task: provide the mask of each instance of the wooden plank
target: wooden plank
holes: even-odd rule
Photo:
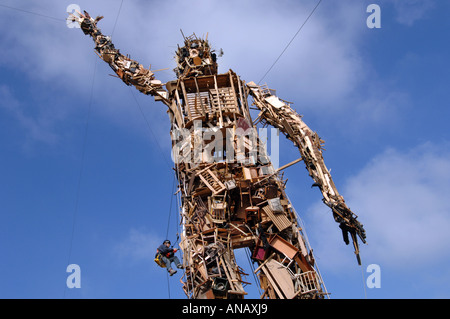
[[[237,77],[238,87],[241,104],[242,109],[241,111],[245,118],[247,118],[249,121],[250,117],[247,114],[247,102],[248,101],[244,100],[243,95],[241,81],[239,77],[240,76],[235,76]]]
[[[267,263],[276,255],[276,253],[272,253],[262,264],[258,266],[259,267],[255,269],[254,272],[255,274]]]
[[[187,94],[185,87],[184,81],[179,82],[181,83],[182,90],[183,92],[185,108],[187,108],[187,109],[189,120],[192,120],[192,117],[191,112],[189,106]]]
[[[220,100],[218,87],[216,75],[214,75],[214,82],[215,88],[217,92],[217,97],[219,109],[219,123],[220,127],[223,127],[223,123],[222,112],[221,104]]]
[[[216,182],[220,187],[220,190],[225,190],[226,188],[225,186],[218,178],[210,169],[205,170],[210,174],[210,175]]]
[[[295,293],[293,282],[288,270],[279,263],[274,260],[269,261],[265,267],[273,278],[276,283],[276,285],[282,293],[284,297],[289,299],[293,297]]]
[[[294,258],[299,251],[297,248],[282,238],[278,235],[276,235],[269,239],[269,244],[278,251],[282,253],[286,256],[291,259],[295,259]]]
[[[232,74],[233,73],[229,72],[231,86],[233,93],[234,103],[236,107],[237,110],[238,108],[238,103],[236,93],[236,89],[235,89],[233,81]]]
[[[199,175],[199,176],[201,179],[205,184],[211,191],[213,194],[215,191],[214,187],[210,184],[209,183],[202,175]]]
[[[281,299],[285,299],[285,297],[284,295],[278,286],[275,278],[273,278],[271,273],[270,271],[266,266],[268,265],[265,265],[261,268],[264,273],[268,279],[272,287],[276,292],[279,298]]]
[[[219,193],[225,190],[226,188],[225,186],[209,168],[207,168],[196,174],[200,177],[200,178],[211,191],[214,195]]]
[[[287,122],[285,118],[284,117],[281,121],[281,122],[286,130],[286,132],[290,135],[288,136],[293,136],[295,135],[294,131],[288,121]]]
[[[273,213],[269,206],[265,206],[264,205],[263,210],[266,214],[272,221],[278,229],[280,231],[284,230],[292,224],[289,220],[284,213],[276,214]]]
[[[202,116],[202,111],[200,107],[197,105],[199,105],[198,101],[199,99],[196,93],[188,93],[187,99],[187,103],[191,113],[192,118],[194,119],[199,117]]]
[[[214,87],[215,80],[219,87],[226,87],[230,86],[228,73],[225,74],[209,75],[195,77],[196,78],[200,91],[207,91],[209,88]],[[191,77],[183,80],[185,83],[186,91],[190,93],[194,93],[196,89],[194,77]]]
[[[177,106],[177,102],[174,100],[173,99],[171,105],[170,103],[170,108],[173,114],[174,114],[175,120],[179,128],[180,126],[180,128],[184,127],[184,123],[182,117],[182,116],[178,107]]]
[[[224,271],[229,283],[230,283],[230,287],[232,291],[238,292],[237,288],[236,290],[235,287],[235,282],[233,279],[232,273],[229,268],[229,266],[224,257],[220,255],[220,259],[221,263],[224,267]]]
[[[202,110],[202,115],[205,116],[206,114],[206,110],[203,104],[202,98],[201,97],[200,92],[197,81],[196,77],[194,77],[195,84],[197,89],[197,93],[196,93],[200,101],[200,103]]]
[[[277,173],[282,170],[287,168],[301,161],[302,159],[301,157],[299,158],[298,159],[291,162],[278,168],[275,173]]]
[[[294,259],[299,266],[303,272],[312,271],[314,270],[311,266],[307,261],[305,257],[300,253],[296,255]]]
[[[182,103],[181,103],[178,91],[178,89],[175,89],[175,94],[177,105],[178,110],[181,116],[183,121],[181,125],[180,123],[180,128],[184,127],[184,114],[182,110]]]

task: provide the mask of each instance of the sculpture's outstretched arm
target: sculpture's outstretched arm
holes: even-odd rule
[[[342,230],[344,240],[346,244],[349,244],[348,234],[351,235],[359,265],[360,264],[359,249],[356,235],[358,235],[365,244],[365,231],[362,224],[357,221],[357,217],[349,208],[346,204],[343,197],[339,194],[332,179],[329,171],[325,166],[321,148],[323,142],[316,133],[311,130],[302,120],[300,115],[290,107],[289,103],[281,100],[270,92],[269,88],[261,87],[251,82],[247,84],[254,101],[254,105],[261,111],[258,117],[259,121],[269,124],[281,130],[298,148],[308,171],[314,182],[313,186],[319,187],[322,193],[324,203],[332,209],[334,219]]]
[[[134,86],[141,92],[148,95],[157,96],[165,102],[166,97],[165,92],[160,81],[155,79],[154,75],[150,70],[143,67],[143,65],[121,54],[119,50],[115,48],[109,37],[102,34],[100,29],[96,25],[103,17],[92,18],[85,10],[83,14],[77,11],[76,14],[70,14],[68,20],[74,21],[78,22],[84,34],[91,36],[95,43],[96,44],[95,49],[100,58],[106,62],[107,62],[117,75],[125,84]]]

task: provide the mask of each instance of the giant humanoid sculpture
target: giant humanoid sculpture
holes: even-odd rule
[[[331,208],[332,214],[342,231],[345,243],[349,245],[349,234],[352,240],[357,258],[360,263],[357,235],[365,243],[365,231],[336,189],[330,174],[323,161],[321,146],[323,142],[302,120],[289,103],[280,99],[267,87],[245,82],[231,70],[223,74],[218,74],[217,58],[208,41],[192,35],[184,38],[184,45],[176,51],[176,71],[177,79],[164,84],[155,79],[153,72],[130,58],[121,54],[114,46],[109,37],[103,35],[96,24],[102,17],[93,18],[86,12],[79,12],[69,18],[79,23],[83,32],[94,39],[96,52],[126,84],[134,86],[142,93],[153,96],[168,107],[173,145],[173,156],[181,200],[180,212],[183,230],[180,243],[185,271],[182,280],[183,289],[189,298],[242,298],[246,295],[243,269],[238,266],[235,259],[234,250],[240,248],[249,249],[262,292],[261,298],[322,298],[327,294],[297,215],[285,192],[285,184],[279,172],[288,165],[275,169],[266,154],[264,144],[256,133],[256,123],[268,124],[280,130],[299,150],[301,158],[293,163],[303,161],[309,174],[322,193],[324,203]],[[255,122],[251,119],[248,100],[251,95],[254,104],[260,112]]]

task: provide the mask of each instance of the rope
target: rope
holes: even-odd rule
[[[256,274],[254,273],[255,269],[254,265],[251,259],[251,253],[250,249],[245,249],[247,260],[249,264],[253,277],[256,288],[257,287],[260,297],[262,294],[261,286],[260,284],[260,280],[258,279]]]
[[[171,299],[170,288],[170,284],[169,275],[167,271],[166,274],[167,281],[168,291],[168,299]]]
[[[175,169],[176,179],[177,179],[179,184],[179,188],[177,192],[178,195],[176,196],[177,200],[177,205],[178,209],[181,209],[182,207],[181,194],[181,188],[180,184],[181,184],[179,172],[177,167],[175,164]],[[180,229],[179,212],[177,212],[176,217],[177,233],[177,237],[176,242],[177,244],[180,238],[179,233],[180,233]]]
[[[162,154],[165,161],[169,168],[172,169],[171,165],[169,164],[170,162],[163,151],[161,146],[158,141],[155,134],[152,129],[149,122],[144,113],[142,108],[135,95],[130,85],[129,89],[138,108],[147,125],[147,127],[151,135],[155,142],[155,143],[159,149],[161,154]]]
[[[1,4],[0,3],[0,7],[2,7],[18,11],[26,13],[31,14],[42,17],[50,19],[57,21],[61,21],[65,22],[67,20],[63,19],[54,17],[38,13],[17,8]]]
[[[165,239],[168,239],[169,228],[170,226],[170,221],[172,209],[172,205],[173,201],[175,184],[175,174],[174,176],[172,185],[172,189],[171,196],[170,205],[168,219],[166,232],[166,236]]]
[[[114,25],[111,33],[111,38],[115,30],[118,19],[122,8],[123,0],[122,0],[119,8],[118,13],[116,17]]]
[[[75,205],[73,217],[73,220],[71,236],[69,247],[69,253],[67,265],[69,265],[71,260],[75,230],[76,222],[76,218],[78,214],[78,206],[80,194],[81,185],[81,181],[84,170],[84,166],[86,149],[89,123],[91,115],[92,104],[94,91],[94,87],[97,65],[97,58],[95,61],[90,94],[88,106],[88,112],[86,121],[85,125],[85,129],[83,141],[81,159],[80,172],[78,178],[76,194]],[[63,296],[64,299],[65,296],[67,285],[65,285]],[[116,23],[118,17],[120,13],[120,7],[116,19]],[[27,12],[27,11],[17,9],[17,10]],[[32,13],[31,11],[27,13]],[[35,15],[40,15],[39,13]],[[115,31],[113,29],[112,33]],[[45,17],[52,18],[47,16]]]
[[[177,169],[174,175],[172,186],[172,190],[170,204],[168,219],[166,233],[166,237],[164,238],[168,239],[169,234],[170,222],[172,210],[173,198],[176,195],[174,194],[176,177]],[[168,272],[166,275],[167,280],[168,294],[169,299],[171,299],[170,288],[170,280]],[[178,225],[178,214],[176,214],[177,220],[177,238],[174,244],[171,245],[172,247],[176,245],[177,244],[179,240]],[[177,198],[177,204],[178,202],[178,196]]]
[[[259,80],[258,85],[266,76],[271,70],[281,57],[293,41],[295,38],[305,25],[313,14],[319,5],[322,1],[323,0],[319,0],[315,7],[314,8],[304,22],[300,27],[293,37],[289,42],[281,53],[275,61],[261,79]]]
[[[68,258],[67,265],[69,265],[71,260],[73,244],[75,230],[76,220],[78,213],[78,206],[80,194],[81,183],[82,177],[84,170],[84,166],[86,149],[89,123],[91,115],[92,104],[94,87],[95,78],[97,66],[97,60],[95,60],[93,75],[91,85],[91,89],[90,96],[88,104],[88,112],[86,120],[85,127],[83,142],[82,147],[81,162],[77,185],[75,200],[75,206],[73,216],[72,230],[71,235],[69,247],[69,253]],[[65,299],[65,296],[67,285],[65,287],[63,296]]]
[[[177,232],[177,236],[176,243],[177,244],[180,238],[179,234],[180,228],[179,215],[177,212],[176,217]],[[177,206],[180,210],[181,206],[181,195],[178,195],[177,198]]]
[[[360,268],[361,266],[361,270],[363,282],[364,291],[365,299],[367,299],[366,284],[366,282],[363,269],[361,265]]]

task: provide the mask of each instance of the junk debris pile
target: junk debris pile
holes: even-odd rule
[[[344,240],[348,244],[351,236],[357,258],[360,264],[357,236],[365,243],[365,231],[336,188],[322,157],[322,140],[302,120],[288,102],[279,98],[266,85],[260,86],[252,82],[246,83],[232,70],[218,75],[217,57],[208,40],[192,35],[184,38],[184,45],[175,52],[177,79],[163,84],[154,78],[154,73],[115,48],[109,37],[103,35],[96,24],[103,17],[91,18],[88,13],[78,13],[68,18],[79,23],[83,32],[94,39],[96,52],[125,84],[134,86],[141,92],[165,104],[170,118],[173,153],[181,203],[180,212],[183,230],[179,245],[183,253],[184,274],[180,280],[184,291],[189,298],[231,298],[241,299],[247,294],[245,290],[247,273],[236,263],[235,250],[243,248],[248,250],[262,293],[260,298],[324,298],[327,294],[313,255],[298,216],[285,192],[286,182],[282,170],[302,160],[309,174],[322,193],[324,203],[331,208],[334,219],[342,230]],[[299,150],[300,158],[275,170],[255,127],[259,123],[272,126],[280,130]],[[253,122],[250,114],[249,97],[260,114]]]

